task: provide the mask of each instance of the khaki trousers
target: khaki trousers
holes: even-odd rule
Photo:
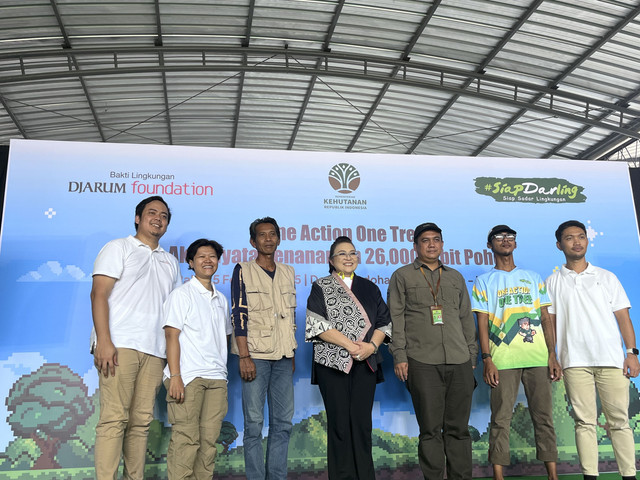
[[[153,418],[153,410],[157,393],[162,381],[162,372],[166,360],[131,349],[118,348],[118,365],[114,376],[105,377],[99,373],[100,405],[100,415],[96,430],[95,455],[95,471],[97,480],[116,480],[121,454],[124,458],[123,479],[142,480],[144,476],[144,469],[149,426]]]
[[[172,432],[167,454],[167,470],[169,480],[189,479],[204,480],[211,480],[213,475],[217,450],[215,444],[219,436],[222,423],[228,409],[226,380],[205,379],[198,377],[190,382],[185,388],[184,401],[179,404],[167,394],[168,419],[172,424]],[[169,379],[164,382],[167,390],[169,390]]]
[[[573,367],[563,370],[566,391],[574,412],[576,444],[582,471],[584,475],[598,475],[598,448],[596,431],[597,417],[596,390],[600,398],[602,409],[609,427],[609,433],[621,476],[635,476],[635,448],[634,437],[628,421],[629,397],[629,379],[623,375],[622,369],[609,367]]]
[[[509,442],[514,406],[516,401],[520,383],[523,384],[527,400],[528,408],[533,425],[537,459],[544,462],[556,462],[558,454],[552,412],[552,390],[548,367],[532,367],[516,369],[499,370],[499,385],[491,390],[490,404],[491,408],[491,413],[489,443],[489,462],[496,465],[509,465],[511,461]]]

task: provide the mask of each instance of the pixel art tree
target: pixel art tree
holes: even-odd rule
[[[227,421],[223,421],[220,433],[216,443],[222,444],[223,448],[223,453],[227,453],[231,444],[235,441],[238,436],[237,431],[235,427],[232,423]]]
[[[9,413],[7,420],[16,436],[24,438],[30,438],[35,441],[41,452],[32,469],[43,469],[60,468],[55,458],[60,443],[69,440],[75,433],[79,425],[84,424],[93,411],[93,406],[88,394],[87,388],[81,378],[67,367],[59,364],[44,364],[37,371],[20,377],[13,385],[6,400]]]

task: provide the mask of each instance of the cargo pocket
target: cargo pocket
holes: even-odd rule
[[[270,293],[267,291],[259,289],[255,287],[250,288],[246,285],[247,304],[248,312],[259,312],[271,307],[270,297]]]
[[[296,306],[297,306],[295,289],[291,290],[285,290],[282,292],[283,300],[283,305],[287,312],[287,317],[281,320],[289,321],[289,326],[282,329],[283,334],[288,336],[288,343],[294,351],[297,347],[297,342],[295,336],[297,327],[296,322]]]
[[[248,331],[247,340],[249,349],[252,353],[265,354],[269,354],[275,352],[275,343],[273,327],[269,326],[251,326]]]

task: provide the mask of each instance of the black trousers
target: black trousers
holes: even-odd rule
[[[325,407],[327,416],[327,447],[328,479],[333,480],[375,480],[375,473],[372,455],[372,421],[371,417],[377,378],[365,362],[355,362],[349,374],[327,367],[316,365],[316,376]]]
[[[409,359],[407,387],[411,395],[420,430],[418,451],[420,466],[425,479],[436,480],[444,478],[445,464],[448,480],[470,480],[472,476],[472,450],[471,439],[468,427],[473,392],[475,384],[471,362],[458,365],[449,364],[431,365]]]

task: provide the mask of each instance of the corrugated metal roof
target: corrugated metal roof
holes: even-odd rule
[[[634,142],[640,138],[640,21],[640,2],[608,0],[441,0],[225,0],[160,1],[0,0],[0,143],[7,144],[10,138],[146,143],[251,148],[387,153],[625,160],[634,163]]]

